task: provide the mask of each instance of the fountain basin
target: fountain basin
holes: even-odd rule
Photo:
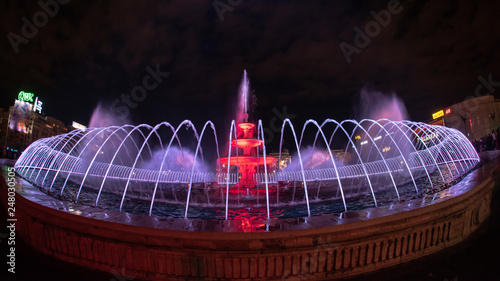
[[[283,170],[275,171],[275,162],[270,165],[258,165],[262,162],[279,160],[266,154],[265,144],[242,153],[237,152],[242,148],[231,145],[228,149],[227,162],[237,164],[222,168],[216,132],[212,122],[207,120],[199,135],[190,120],[185,120],[176,129],[166,121],[153,127],[145,124],[137,126],[129,125],[79,130],[50,138],[37,140],[27,148],[15,165],[16,170],[21,176],[50,193],[77,202],[85,200],[90,205],[106,207],[106,194],[115,194],[113,200],[119,210],[127,211],[127,201],[144,200],[150,215],[159,210],[159,203],[171,202],[184,205],[184,218],[191,216],[190,208],[196,205],[221,206],[225,219],[231,218],[230,211],[241,205],[240,195],[232,196],[234,188],[259,186],[265,189],[265,198],[258,196],[250,203],[254,209],[264,209],[267,219],[281,216],[272,205],[302,204],[307,216],[324,215],[324,210],[315,210],[311,202],[339,200],[344,211],[353,211],[349,197],[355,193],[364,196],[359,200],[378,206],[380,193],[390,189],[389,202],[396,202],[407,199],[409,182],[413,196],[422,196],[421,191],[427,187],[434,190],[451,184],[475,167],[479,161],[478,155],[466,137],[457,130],[416,122],[366,119],[359,122],[350,120],[340,122],[330,119],[325,120],[321,126],[315,120],[309,120],[303,125],[302,133],[309,125],[316,126],[316,140],[312,142],[313,149],[302,148],[302,135],[299,139],[289,119],[283,121],[282,136],[289,124],[297,150],[296,160]],[[207,128],[212,128],[215,139],[214,146],[208,146],[210,152],[217,152],[218,168],[206,167],[202,156],[202,144]],[[184,127],[192,129],[197,143],[195,152],[185,151],[177,133]],[[257,128],[254,124],[246,123],[235,124],[234,119],[230,130],[236,129],[239,140],[258,140],[249,128]],[[346,148],[341,159],[334,159],[331,148],[336,136],[342,139]],[[276,188],[276,194],[269,193],[269,186],[278,186],[280,182],[294,182],[292,190]],[[322,138],[326,153],[315,148]],[[170,131],[171,137],[161,137],[165,130]],[[352,160],[345,160],[346,154],[353,154]],[[262,121],[258,120],[258,128],[262,129]],[[219,183],[218,188],[213,188],[212,183]],[[228,143],[233,144],[231,132]],[[318,153],[323,160],[318,162]],[[197,169],[203,165],[207,169]],[[361,137],[357,132],[364,132]],[[242,163],[238,161],[241,155]]]
[[[225,165],[229,162],[230,165],[243,165],[248,164],[246,165],[252,164],[252,167],[258,165],[268,165],[272,164],[276,162],[276,158],[268,156],[264,157],[260,156],[235,156],[231,157],[230,161],[228,161],[228,157],[221,158],[218,160],[221,165]]]
[[[311,280],[321,280],[355,275],[394,265],[430,254],[463,241],[489,216],[492,191],[499,182],[500,161],[495,159],[469,174],[458,184],[433,195],[401,203],[345,213],[303,218],[260,220],[212,220],[178,219],[139,215],[105,210],[58,200],[45,194],[22,179],[17,179],[16,214],[18,235],[36,250],[68,262],[108,272],[115,270],[140,279],[162,280],[166,278],[183,280],[197,278],[210,280],[267,279],[300,278]],[[5,180],[1,180],[2,202],[6,207]]]

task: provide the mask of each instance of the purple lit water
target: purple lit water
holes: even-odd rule
[[[286,191],[283,186],[278,199],[289,203],[276,203],[276,192],[270,191],[270,218],[285,218],[308,217],[308,212],[304,193],[299,182],[288,186]],[[307,184],[309,195],[310,211],[312,216],[327,214],[336,214],[344,212],[344,205],[340,196],[335,197],[336,193],[336,181],[318,182],[312,181]],[[260,186],[260,204],[255,204],[257,194],[247,197],[241,194],[239,204],[229,205],[228,219],[267,219],[267,214],[264,188]],[[225,206],[222,202],[214,203],[207,202],[203,188],[194,188],[187,218],[196,219],[225,219]],[[165,192],[176,192],[178,202],[157,200],[152,211],[152,215],[169,218],[183,218],[185,214],[186,186],[181,184],[166,184],[160,187]],[[128,194],[121,211],[136,214],[148,215],[150,206],[151,194],[144,193]],[[359,192],[355,187],[346,191],[345,196],[348,211],[352,211],[375,207],[371,193],[366,191]],[[398,186],[398,190],[402,201],[407,201],[420,196],[426,196],[435,192],[429,184],[426,177],[422,177],[417,180],[420,195],[417,196],[413,183],[409,182]],[[79,185],[71,182],[67,183],[62,196],[59,195],[62,180],[57,180],[52,191],[42,190],[59,199],[68,201],[75,196],[78,191]],[[98,208],[119,211],[121,195],[102,191]],[[375,192],[379,206],[398,203],[395,199],[395,193],[391,186]],[[94,207],[97,190],[93,188],[83,187],[78,203]],[[318,186],[323,190],[330,190],[331,198],[317,198]],[[430,175],[435,183],[440,182],[440,175],[436,171]],[[218,188],[214,188],[211,198],[222,197]],[[328,193],[322,193],[323,197]]]

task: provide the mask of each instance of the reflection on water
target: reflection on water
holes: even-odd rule
[[[303,184],[290,182],[289,186],[269,187],[269,209],[271,218],[291,218],[304,217],[308,215],[304,194]],[[257,189],[237,189],[232,186],[229,193],[228,218],[234,220],[254,220],[267,219],[266,196],[264,186]],[[308,190],[311,212],[312,216],[345,212],[342,198],[338,195],[337,187],[334,182],[309,182]],[[188,214],[189,219],[225,219],[226,208],[225,199],[225,187],[211,188],[208,200],[191,201]],[[421,177],[415,180],[418,187],[418,195],[412,181],[398,185],[398,191],[402,202],[435,193],[447,185],[441,184],[440,174],[435,172],[430,176],[435,186],[431,186],[427,177]],[[371,194],[360,181],[352,181],[350,187],[345,189],[347,210],[351,211],[374,207],[375,203]],[[161,196],[156,198],[151,215],[174,218],[183,218],[185,211],[185,202],[181,196],[175,200],[167,200]],[[122,210],[123,212],[148,215],[151,204],[151,194],[136,194],[136,198],[126,195]],[[119,211],[122,194],[107,192],[102,192],[98,204],[98,208]],[[68,182],[64,190],[63,195],[59,195],[63,179],[61,179],[48,194],[62,200],[73,201],[69,198],[75,198],[78,191],[79,185]],[[392,188],[380,188],[374,193],[379,206],[397,203],[396,191]],[[84,187],[78,200],[79,204],[94,206],[98,191],[94,188]],[[179,184],[178,186],[173,185],[168,188],[179,192],[185,189]],[[197,191],[202,195],[209,192],[202,188]],[[383,180],[377,179],[377,184],[382,186]],[[240,227],[245,228],[244,224]]]

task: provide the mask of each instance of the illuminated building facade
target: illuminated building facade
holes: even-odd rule
[[[336,161],[336,162],[346,165],[350,163],[352,159],[351,153],[342,149],[332,149],[331,152]]]
[[[279,152],[270,153],[269,155],[276,158],[276,159],[280,159],[278,169],[280,170],[284,170],[291,161],[291,156],[288,149],[283,149],[283,151],[281,154],[281,156]]]
[[[15,149],[21,151],[30,144],[38,139],[43,138],[50,137],[68,132],[68,129],[63,122],[55,118],[42,115],[42,101],[32,93],[21,91],[18,95],[13,106],[9,106],[9,110],[0,109],[0,137],[2,149]]]
[[[487,95],[466,100],[443,109],[433,114],[433,119],[427,123],[441,126],[442,125],[460,130],[463,133],[471,140],[477,140],[489,134],[500,126],[500,100],[496,99],[493,95]]]

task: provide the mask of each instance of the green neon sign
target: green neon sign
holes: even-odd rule
[[[33,97],[34,99],[34,94],[32,93],[21,91],[20,91],[18,95],[18,100],[26,102],[34,102]]]

